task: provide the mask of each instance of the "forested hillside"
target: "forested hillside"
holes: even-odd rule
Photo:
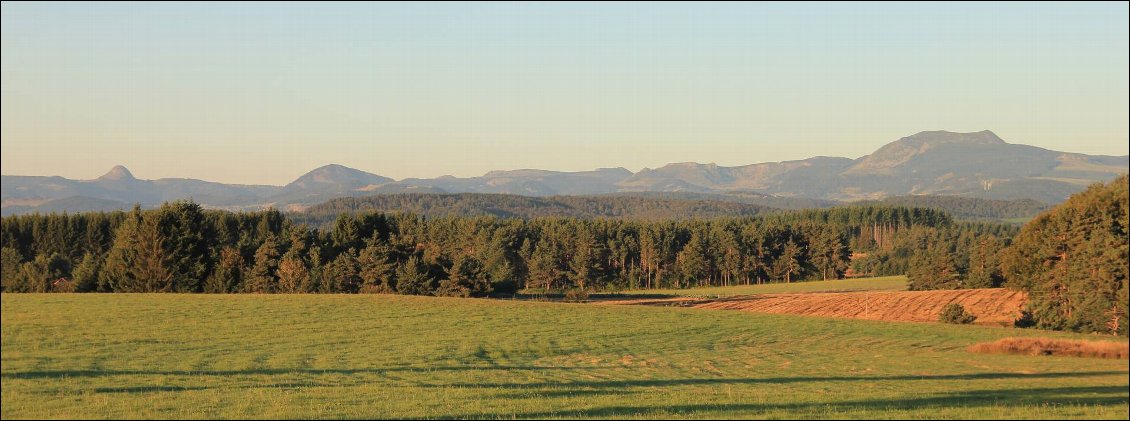
[[[711,194],[707,193],[667,193],[646,192],[599,195],[535,197],[503,194],[461,193],[454,194],[432,193],[398,193],[334,199],[287,215],[293,221],[315,227],[329,227],[341,213],[406,212],[430,217],[465,216],[489,216],[528,219],[542,217],[605,218],[657,220],[666,219],[704,219],[724,217],[748,217],[783,211],[839,207],[853,208],[928,208],[943,211],[958,219],[985,221],[1030,218],[1049,207],[1045,204],[1030,200],[993,200],[948,196],[905,196],[872,201],[846,203],[800,198],[784,198],[752,193]]]
[[[675,219],[755,216],[774,209],[763,206],[731,201],[672,199],[630,196],[563,196],[539,197],[498,194],[466,193],[455,194],[403,193],[334,199],[288,216],[294,221],[316,227],[331,224],[341,213],[394,212],[407,212],[429,217],[451,217],[484,216],[527,219],[544,217],[597,218]]]
[[[929,208],[943,210],[960,219],[975,219],[998,220],[1031,218],[1051,207],[1051,205],[1031,199],[1003,200],[998,200],[956,196],[928,195],[912,195],[908,196],[898,196],[875,200],[852,202],[852,205],[860,206],[879,205]]]

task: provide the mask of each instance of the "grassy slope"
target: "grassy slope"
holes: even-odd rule
[[[757,285],[679,289],[642,290],[628,291],[622,294],[641,295],[661,295],[707,297],[717,297],[774,293],[844,292],[851,291],[905,291],[907,287],[907,278],[903,276],[888,276],[871,278],[783,283],[772,283]]]
[[[389,296],[125,295],[2,295],[2,418],[135,417],[177,418],[248,417],[455,417],[716,417],[1039,418],[1046,417],[1127,418],[1128,412],[1128,361],[973,354],[964,351],[970,344],[1010,336],[1028,336],[1047,332],[951,325],[890,323],[687,309]]]

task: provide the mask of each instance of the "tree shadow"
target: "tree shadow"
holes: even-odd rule
[[[494,389],[528,389],[569,387],[576,388],[619,389],[633,387],[662,387],[704,385],[750,384],[780,384],[814,382],[854,382],[858,381],[953,380],[1036,379],[1072,378],[1127,374],[1120,371],[1094,371],[1090,372],[1064,372],[1027,374],[1019,373],[983,373],[948,375],[859,376],[791,377],[744,378],[725,378],[637,379],[629,380],[513,383],[463,383],[431,385],[437,387],[487,388]]]
[[[0,373],[0,378],[9,379],[37,379],[120,376],[142,376],[146,375],[167,376],[233,376],[256,375],[313,375],[336,374],[344,375],[375,374],[402,372],[414,372],[421,373],[451,371],[572,371],[614,368],[623,368],[623,366],[593,366],[571,367],[545,366],[477,366],[470,365],[464,366],[400,367],[344,369],[286,369],[204,370],[49,370]]]
[[[633,300],[659,300],[675,298],[681,298],[681,296],[672,294],[661,294],[657,293],[641,294],[605,293],[592,293],[587,297],[586,301],[591,302],[610,301]],[[561,292],[552,292],[548,293],[516,293],[511,295],[496,297],[521,301],[540,301],[561,302],[565,301],[566,294]]]
[[[562,398],[592,396],[625,395],[632,395],[642,393],[637,391],[625,390],[610,390],[604,389],[594,390],[590,390],[570,388],[563,390],[533,390],[526,392],[509,392],[491,395],[492,398],[497,398],[510,400],[515,399],[542,398]]]
[[[266,389],[270,388],[279,389],[298,389],[310,387],[335,386],[327,384],[311,382],[297,382],[295,383],[272,383],[257,385],[235,386],[198,386],[152,385],[120,387],[100,387],[92,389],[96,393],[106,393],[110,394],[119,393],[127,394],[142,393],[194,391],[216,389]]]
[[[1128,388],[1124,385],[975,390],[910,397],[906,399],[881,399],[801,403],[653,405],[630,405],[504,414],[451,414],[442,418],[481,418],[610,417],[658,414],[717,413],[721,415],[750,414],[772,411],[794,411],[800,416],[809,411],[814,416],[831,412],[911,410],[931,407],[964,408],[1075,404],[1096,406],[1127,405]],[[1001,372],[989,373],[928,375],[771,377],[763,378],[699,378],[507,383],[426,383],[406,382],[405,387],[434,388],[464,388],[481,391],[481,398],[513,400],[517,399],[621,397],[615,401],[629,401],[640,392],[634,388],[662,388],[686,386],[762,385],[834,382],[1009,380],[1058,379],[1127,375],[1125,371],[1091,371],[1087,372],[1058,372],[1029,374]],[[237,370],[141,370],[137,371],[84,370],[34,371],[2,374],[4,379],[61,379],[71,377],[135,376],[200,376],[347,375],[404,372],[423,373],[453,371],[590,370],[619,367],[459,366],[363,368],[359,369],[259,369]],[[166,385],[149,385],[94,388],[95,393],[122,394],[193,391],[212,389],[254,389],[269,388],[292,389],[341,385],[312,378],[307,381],[276,383],[265,382],[247,385],[184,386]],[[916,389],[908,384],[905,390],[909,393]]]
[[[112,387],[100,387],[92,389],[96,393],[124,393],[128,394],[139,393],[168,392],[195,391],[212,389],[214,387],[202,386],[154,386],[151,385],[147,386]]]
[[[789,411],[791,417],[826,416],[830,413],[846,413],[852,411],[884,411],[917,410],[933,408],[958,408],[973,409],[986,407],[1007,408],[1019,408],[1036,405],[1045,406],[1079,405],[1096,406],[1124,406],[1128,403],[1126,386],[1085,386],[1075,387],[975,390],[939,394],[933,396],[902,399],[874,399],[820,402],[773,404],[704,404],[637,406],[609,406],[575,410],[542,411],[507,414],[456,414],[443,416],[438,418],[514,418],[518,419],[541,418],[596,418],[677,414],[683,415],[709,413],[730,416],[741,415],[746,417],[770,411]]]

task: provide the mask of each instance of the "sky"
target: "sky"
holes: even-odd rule
[[[924,130],[993,131],[1006,141],[1087,154],[1126,155],[1130,136],[1128,3],[801,3],[452,3],[232,3],[4,3],[1,10],[0,163],[4,175],[54,175],[89,180],[122,163],[140,178],[184,177],[231,183],[283,185],[319,165],[337,163],[393,178],[482,175],[486,171],[529,168],[569,171],[621,166],[633,171],[690,161],[728,166],[822,156],[862,157],[887,143]]]

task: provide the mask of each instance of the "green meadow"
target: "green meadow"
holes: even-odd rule
[[[1011,336],[1096,337],[1006,328],[865,321],[676,308],[371,295],[2,294],[2,414],[5,418],[534,418],[1128,418],[1128,362],[1124,360],[973,354],[965,351],[971,344]]]

